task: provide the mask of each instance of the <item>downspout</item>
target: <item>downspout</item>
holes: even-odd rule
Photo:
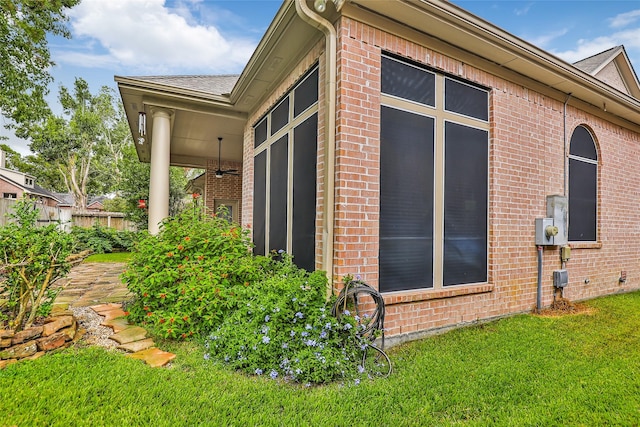
[[[330,287],[328,294],[332,292],[333,286],[334,230],[335,170],[336,111],[336,85],[337,63],[337,32],[333,25],[327,20],[309,8],[305,0],[295,0],[296,11],[303,20],[325,34],[325,51],[326,55],[325,86],[325,184],[323,215],[323,252],[322,269],[326,271],[329,279]],[[338,11],[343,2],[336,2]]]

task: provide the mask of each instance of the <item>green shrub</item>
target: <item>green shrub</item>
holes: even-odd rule
[[[261,273],[266,261],[253,258],[250,252],[249,232],[219,216],[212,215],[196,201],[178,215],[164,221],[157,236],[148,235],[140,241],[122,278],[136,298],[127,308],[131,320],[145,325],[157,334],[167,338],[185,338],[206,333],[219,325],[224,316],[236,308],[249,287]]]
[[[70,264],[67,260],[72,248],[72,238],[66,233],[58,230],[57,226],[53,224],[45,227],[36,227],[38,212],[33,201],[22,199],[15,204],[14,213],[8,216],[12,221],[0,229],[0,275],[6,277],[4,281],[0,280],[0,296],[8,299],[0,307],[0,326],[7,321],[9,328],[17,330],[31,326],[37,317],[47,315],[56,294],[50,287],[59,278],[63,277],[70,270]]]
[[[318,271],[309,273],[294,266],[289,255],[285,255],[271,276],[256,284],[246,296],[239,308],[225,318],[221,326],[212,333],[205,344],[210,353],[204,356],[250,374],[264,375],[304,383],[325,383],[337,380],[355,378],[362,374],[361,359],[364,342],[356,335],[358,324],[353,316],[344,316],[339,320],[331,315],[331,303],[325,299],[328,281],[324,272]]]
[[[131,251],[138,239],[139,233],[130,231],[119,231],[112,228],[102,226],[96,222],[91,228],[73,227],[71,233],[74,240],[74,250],[78,252],[86,250],[90,250],[95,253],[110,253],[116,251]]]

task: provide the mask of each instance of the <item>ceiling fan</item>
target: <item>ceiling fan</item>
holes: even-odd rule
[[[218,161],[218,167],[215,173],[216,178],[222,178],[225,174],[238,176],[239,174],[237,169],[233,169],[223,170],[221,168],[221,147],[222,137],[218,137],[219,146]]]

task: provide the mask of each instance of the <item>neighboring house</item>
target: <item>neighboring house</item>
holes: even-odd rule
[[[95,196],[90,198],[89,199],[86,209],[88,211],[104,211],[104,204],[103,204],[105,200],[108,200],[108,197],[104,196]]]
[[[0,198],[9,199],[19,199],[23,197],[29,197],[34,199],[46,206],[54,207],[59,203],[59,199],[51,192],[37,185],[34,177],[28,174],[12,170],[6,168],[6,159],[4,151],[0,150]]]
[[[387,335],[399,342],[441,328],[515,313],[550,304],[559,293],[554,288],[554,277],[567,280],[564,296],[576,300],[640,288],[640,208],[640,84],[623,47],[616,47],[572,65],[443,0],[350,0],[316,1],[321,13],[305,0],[285,0],[241,76],[116,77],[140,160],[151,163],[149,211],[150,232],[168,212],[168,165],[206,168],[204,190],[206,203],[211,206],[223,199],[241,200],[240,221],[251,228],[256,254],[285,248],[302,268],[326,270],[337,287],[344,275],[358,275],[385,295]],[[560,226],[554,244],[547,244],[547,225]],[[241,176],[217,174],[217,169],[241,169]],[[557,216],[555,224],[541,223],[536,231],[536,219]],[[222,167],[218,167],[217,137],[222,137]],[[538,255],[543,274],[538,277]]]

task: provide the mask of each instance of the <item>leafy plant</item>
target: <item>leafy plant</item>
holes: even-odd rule
[[[326,300],[327,279],[325,273],[321,271],[310,273],[296,267],[288,254],[281,254],[282,261],[276,261],[271,275],[255,285],[235,311],[225,319],[220,327],[209,336],[205,345],[210,351],[204,358],[212,358],[233,368],[252,374],[262,375],[304,383],[326,383],[341,379],[356,379],[365,372],[360,364],[365,343],[357,334],[358,327],[357,319],[348,312],[339,319],[331,315],[331,302]]]
[[[22,198],[14,206],[14,212],[9,215],[11,221],[5,226],[0,228],[0,273],[5,276],[5,280],[0,282],[0,295],[6,295],[7,299],[6,305],[0,307],[10,328],[17,330],[31,326],[38,315],[46,314],[55,296],[50,287],[57,279],[63,277],[69,271],[70,265],[66,259],[71,254],[72,240],[69,235],[58,230],[56,224],[45,227],[36,227],[38,212],[35,208],[35,202]]]
[[[165,220],[157,236],[148,235],[139,242],[126,271],[122,276],[130,291],[136,295],[135,301],[128,306],[130,319],[145,325],[161,336],[169,338],[185,338],[206,333],[219,325],[224,317],[237,307],[247,289],[260,275],[261,268],[266,262],[254,259],[250,252],[250,243],[248,231],[210,212],[195,199],[188,207],[175,217]]]
[[[96,222],[91,228],[73,227],[71,233],[74,240],[74,250],[78,252],[85,250],[90,250],[95,253],[110,253],[114,251],[131,251],[138,239],[138,233],[130,231],[121,231],[111,228],[102,226]]]

